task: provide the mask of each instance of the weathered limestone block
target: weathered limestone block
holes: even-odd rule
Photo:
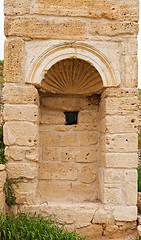
[[[107,88],[103,91],[101,95],[101,99],[109,97],[110,98],[123,98],[121,97],[127,98],[131,97],[131,98],[135,97],[137,98],[138,93],[138,89],[136,88],[115,88],[111,87],[113,88]],[[129,44],[127,48],[129,49],[127,51],[133,52],[132,51],[134,50],[134,46],[135,42],[133,41],[134,42],[129,43],[131,42],[127,43]],[[117,102],[121,100],[119,99],[118,99]],[[131,47],[130,45],[131,43]]]
[[[9,178],[14,179],[18,178],[22,178],[33,179],[37,177],[37,173],[38,165],[35,163],[30,164],[28,163],[7,163],[6,166],[6,170]]]
[[[22,67],[23,56],[24,46],[24,41],[21,39],[9,39],[11,40],[6,40],[5,45],[5,51],[4,60],[5,58],[4,65],[4,78],[5,82],[20,82],[22,79],[23,70]]]
[[[61,202],[70,202],[72,201],[76,203],[88,202],[92,202],[96,201],[98,193],[97,187],[97,183],[95,184],[91,184],[75,183],[75,181],[70,182],[60,181],[61,180],[56,181],[52,180],[48,181],[44,180],[39,180],[37,190],[37,197],[41,204],[42,203],[48,201],[48,202],[52,202],[56,201]]]
[[[11,145],[28,146],[37,146],[38,136],[38,125],[28,122],[20,122],[15,121],[11,122],[6,122],[4,126],[4,141],[5,145]]]
[[[111,168],[123,168],[128,169],[132,168],[136,169],[138,166],[138,154],[136,153],[103,153],[105,154],[100,154],[100,160],[103,167],[106,166],[104,167]]]
[[[39,119],[38,114],[39,116],[38,111],[38,106],[34,105],[17,105],[5,104],[4,107],[4,114],[5,118],[4,116],[5,121],[26,121],[35,122],[37,123],[38,121],[38,117]]]
[[[77,111],[90,110],[94,110],[94,111],[98,110],[99,97],[96,95],[93,101],[95,102],[93,104],[91,98],[83,97],[79,97],[79,101],[78,102],[78,97],[60,96],[62,97],[57,96],[49,97],[51,96],[45,97],[44,96],[41,100],[41,103],[43,107],[45,107],[46,110],[55,111],[63,111],[61,112],[70,111]]]
[[[103,180],[104,182],[104,186],[108,188],[119,188],[120,190],[121,186],[121,180],[122,172],[120,170],[114,169],[105,169],[104,172]]]
[[[134,115],[138,113],[138,99],[134,97],[130,98],[123,97],[119,98],[115,97],[116,98],[107,98],[102,100],[100,104],[100,118],[106,117],[104,116],[106,115]]]
[[[113,36],[117,36],[122,34],[126,35],[127,34],[137,34],[138,32],[138,23],[130,22],[111,22],[106,23],[100,22],[97,24],[96,22],[92,21],[88,24],[89,33],[93,36],[98,35],[103,35],[112,37]]]
[[[111,188],[104,188],[103,191],[103,201],[105,204],[109,204],[113,203],[112,204],[114,203],[114,205],[121,204],[123,203],[122,194],[122,193],[121,189]]]
[[[64,203],[59,203],[55,202],[53,203],[49,203],[48,205],[45,203],[41,204],[40,207],[40,211],[47,215],[51,215],[55,213],[55,217],[58,224],[65,225],[72,224],[75,229],[86,227],[91,225],[91,221],[95,212],[96,212],[99,206],[99,204],[87,203],[88,204],[78,203],[72,203],[68,204]],[[80,213],[81,211],[81,215]]]
[[[47,39],[49,38],[60,39],[72,39],[76,40],[85,39],[87,38],[87,31],[86,24],[84,21],[78,20],[59,19],[53,18],[49,18],[27,17],[22,17],[10,18],[10,17],[5,19],[5,34],[7,37],[10,36],[16,36],[23,37]]]
[[[38,150],[37,146],[36,148],[21,147],[17,146],[15,147],[13,146],[9,147],[9,146],[5,148],[5,154],[8,158],[8,161],[24,161],[25,159],[31,161],[38,161]]]
[[[70,147],[61,148],[60,160],[64,162],[65,161],[73,161],[81,163],[92,163],[97,161],[97,147],[95,146],[89,146],[85,147],[78,147],[80,148],[75,147],[69,148]]]
[[[135,56],[130,55],[126,55],[125,58],[125,70],[124,85],[126,87],[137,87],[138,85],[138,60],[137,55]]]
[[[0,164],[0,191],[3,191],[4,184],[6,180],[6,174],[5,169],[5,165]]]
[[[59,147],[60,145],[61,139],[61,135],[57,133],[49,132],[50,133],[45,132],[47,133],[42,134],[44,133],[40,134],[40,143],[43,148],[47,147],[45,146],[52,147]]]
[[[79,135],[80,145],[83,146],[95,145],[96,144],[98,140],[97,137],[97,133],[95,132],[82,132],[84,133],[79,133]]]
[[[113,115],[111,116],[107,116],[100,121],[99,129],[101,132],[112,133],[126,133],[124,132],[131,133],[138,132],[138,119],[136,115],[121,116],[119,115]]]
[[[38,104],[38,101],[39,97],[37,89],[34,86],[30,85],[26,86],[24,85],[20,85],[6,84],[4,88],[3,89],[3,98],[5,103],[10,104]]]
[[[33,204],[35,201],[36,194],[36,190],[37,182],[31,182],[27,181],[29,182],[20,182],[18,185],[18,189],[16,186],[14,189],[16,197],[16,203],[19,204],[25,204],[25,203],[29,204]]]
[[[23,1],[15,0],[5,0],[4,3],[4,11],[5,15],[19,15],[28,14],[30,12],[31,0],[21,0]]]
[[[60,2],[61,1],[55,1],[47,0],[49,1],[43,0],[44,1],[38,0],[36,0],[35,3],[34,13],[38,14],[55,15],[53,14],[60,16],[75,16],[97,18],[104,18],[112,20],[117,18],[117,15],[118,7],[115,1],[109,2],[111,1],[105,0],[107,1],[102,0],[98,0],[94,1],[90,0],[84,0],[78,1],[72,0],[74,1],[68,0],[66,1],[64,0]]]
[[[42,150],[42,160],[45,161],[58,161],[59,160],[58,149],[59,148],[53,147],[44,147]]]
[[[78,114],[78,124],[83,123],[88,124],[86,123],[92,124],[97,121],[98,121],[98,112],[96,111],[80,111]]]
[[[125,197],[125,201],[127,205],[131,206],[135,206],[137,202],[137,171],[135,170],[125,170],[124,174],[123,183],[123,190]]]
[[[104,206],[100,206],[96,212],[95,212],[92,222],[94,224],[101,224],[112,225],[114,224],[114,220],[113,211],[109,209],[105,209]]]
[[[58,125],[60,124],[61,126],[61,124],[64,125],[65,123],[65,115],[63,112],[55,111],[50,112],[52,111],[47,112],[46,109],[43,111],[41,111],[41,118],[40,120],[42,124]]]
[[[124,2],[120,4],[119,11],[119,17],[120,21],[129,21],[138,22],[139,18],[139,2],[137,1],[122,1]]]
[[[80,175],[80,181],[83,183],[91,183],[96,180],[97,172],[95,169],[96,169],[93,164],[89,165],[91,164],[87,165],[86,165],[82,167]]]
[[[114,214],[115,220],[120,221],[136,221],[137,217],[137,207],[135,206],[116,206],[114,212]]]
[[[98,127],[97,121],[96,123],[92,124],[78,124],[74,126],[73,127],[73,131],[97,131]]]
[[[79,146],[79,141],[78,137],[76,133],[69,133],[66,135],[64,135],[62,140],[61,145],[62,147],[73,146],[71,147],[77,146],[75,147]]]
[[[75,164],[71,163],[64,163],[46,162],[41,162],[39,166],[39,179],[45,179],[52,180],[50,179],[63,180],[72,180],[72,181],[77,179],[78,172],[77,167]]]
[[[77,233],[81,235],[79,236],[85,237],[83,236],[87,236],[88,239],[93,239],[95,237],[100,237],[101,239],[103,231],[102,225],[98,224],[91,224],[91,225],[85,228],[83,228],[77,229]]]
[[[108,134],[106,135],[101,137],[100,142],[101,140],[100,146],[101,150],[105,152],[125,153],[130,153],[128,152],[134,153],[132,152],[136,153],[137,151],[138,142],[137,133],[130,133],[126,134]]]

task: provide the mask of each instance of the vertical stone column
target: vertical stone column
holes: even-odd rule
[[[103,93],[101,97],[100,108],[100,123],[99,127],[100,135],[100,147],[101,151],[100,158],[100,176],[102,180],[100,185],[101,189],[101,200],[104,204],[113,207],[115,220],[120,221],[135,221],[137,217],[137,210],[136,206],[137,200],[137,172],[136,170],[138,162],[137,150],[138,140],[137,134],[138,120],[137,113],[138,109],[137,104],[137,89],[125,89],[116,88],[118,89],[111,88],[113,89],[106,89]]]
[[[4,71],[5,86],[3,90],[4,106],[4,118],[5,122],[4,129],[4,142],[6,146],[5,153],[8,157],[8,162],[6,165],[6,170],[9,178],[14,179],[22,179],[16,192],[17,200],[16,200],[18,204],[31,203],[35,200],[35,196],[37,180],[38,158],[38,101],[38,92],[34,86],[29,85],[25,85],[23,75],[23,63],[24,41],[19,38],[12,38],[14,39],[7,40],[5,44],[5,73]]]

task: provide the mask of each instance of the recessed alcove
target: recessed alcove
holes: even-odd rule
[[[89,63],[80,59],[71,58],[71,59],[62,60],[54,65],[47,71],[44,72],[44,76],[39,89],[40,97],[40,125],[39,129],[40,137],[40,153],[39,176],[37,192],[40,203],[46,202],[71,202],[75,203],[96,202],[100,200],[99,195],[99,182],[98,178],[99,162],[99,128],[98,124],[99,120],[99,103],[100,95],[103,86],[101,77],[97,70]],[[71,123],[71,117],[76,118],[76,122]],[[66,124],[67,119],[68,117],[68,123]]]

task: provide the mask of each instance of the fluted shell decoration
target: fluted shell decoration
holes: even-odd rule
[[[83,60],[79,59],[71,58],[72,59],[68,59],[62,60],[53,65],[49,70],[45,72],[44,77],[44,78],[41,83],[41,89],[45,92],[49,92],[57,94],[78,95],[82,94],[85,95],[89,95],[91,94],[100,92],[103,86],[101,77],[96,69],[89,63]]]

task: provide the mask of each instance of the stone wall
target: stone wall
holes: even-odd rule
[[[9,159],[6,168],[7,173],[10,178],[24,178],[16,190],[17,202],[21,207],[36,211],[41,210],[42,214],[50,214],[54,213],[59,224],[66,224],[69,229],[76,228],[78,232],[92,238],[105,236],[116,237],[130,233],[136,229],[137,209],[136,205],[137,197],[137,176],[136,169],[138,160],[137,149],[138,104],[137,95],[137,41],[139,4],[137,0],[132,1],[90,0],[69,0],[55,1],[37,0],[31,1],[5,0],[5,34],[7,38],[5,42],[5,86],[3,92],[4,106],[4,140],[6,147],[5,152]],[[91,71],[87,68],[88,76],[84,67],[83,78],[79,79],[80,68],[75,67],[77,78],[70,77],[67,63],[71,59],[79,59],[91,66]],[[65,125],[64,111],[71,111],[78,110],[78,124],[70,126]],[[64,80],[57,72],[51,72],[59,64]],[[81,84],[88,80],[86,85],[89,87],[89,91],[82,91]],[[98,105],[93,99],[98,94]],[[99,76],[97,81],[96,75],[97,71]],[[76,90],[77,85],[78,80],[80,84]],[[59,63],[63,61],[64,67]],[[91,154],[86,158],[87,152]],[[95,104],[89,105],[91,101]]]

